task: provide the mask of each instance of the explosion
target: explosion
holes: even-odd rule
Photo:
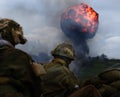
[[[76,61],[74,61],[72,69],[73,68],[74,68],[73,71],[77,76],[79,76],[81,69],[84,63],[85,66],[85,62],[89,62],[89,48],[87,44],[86,39],[89,39],[94,37],[98,28],[98,22],[99,24],[98,17],[98,13],[91,8],[91,7],[86,4],[80,3],[82,4],[80,4],[73,6],[72,6],[67,9],[66,10],[61,16],[61,28],[64,33],[70,40],[72,42],[75,49],[76,55]]]
[[[61,19],[61,27],[64,33],[71,38],[71,37],[76,36],[74,37],[78,37],[79,34],[79,37],[92,38],[95,34],[98,28],[98,15],[91,7],[86,4],[81,3],[81,4],[74,6],[73,6],[69,8],[62,14]]]

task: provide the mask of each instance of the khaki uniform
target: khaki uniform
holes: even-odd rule
[[[0,97],[40,97],[38,93],[37,95],[37,91],[38,91],[40,92],[40,88],[37,88],[37,86],[41,87],[38,84],[39,80],[37,83],[37,76],[36,78],[33,72],[31,67],[32,63],[32,60],[30,56],[29,56],[24,52],[20,50],[16,49],[10,45],[1,45],[0,48]]]
[[[43,89],[42,97],[101,97],[101,96],[95,87],[92,85],[87,86],[80,89],[80,82],[69,69],[68,67],[72,60],[73,61],[75,58],[75,52],[71,44],[65,43],[61,43],[63,44],[59,44],[51,53],[53,55],[54,59],[49,63],[45,65],[44,66],[47,73],[43,76],[42,75]]]
[[[75,89],[75,85],[76,87],[79,83],[79,82],[72,72],[68,69],[67,65],[63,60],[59,59],[56,59],[54,60],[48,64],[44,65],[45,69],[47,73],[46,75],[42,76],[43,84],[44,85],[43,92],[43,97],[68,97],[68,95]]]

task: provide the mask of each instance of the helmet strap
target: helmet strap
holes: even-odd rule
[[[19,44],[20,42],[20,40],[13,27],[12,29],[12,37],[15,44]]]

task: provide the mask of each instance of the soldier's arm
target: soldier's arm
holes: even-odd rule
[[[80,88],[79,80],[76,78],[72,72],[68,72],[70,73],[65,73],[65,74],[63,78],[63,82],[65,86],[68,86],[66,87],[70,90],[75,90],[79,88]]]
[[[43,66],[42,65],[35,62],[33,62],[32,65],[33,72],[34,72],[36,76],[38,76],[46,74],[46,72]]]

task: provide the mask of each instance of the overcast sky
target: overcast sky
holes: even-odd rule
[[[73,5],[80,3],[80,1],[85,1],[83,0],[0,0],[0,17],[3,18],[10,18],[15,20],[23,26],[23,28],[25,35],[28,39],[28,43],[24,46],[19,46],[19,48],[28,52],[29,53],[33,54],[37,54],[40,52],[44,52],[49,53],[52,48],[57,44],[60,42],[67,40],[67,39],[62,32],[60,28],[60,16],[65,9],[70,6]],[[120,47],[120,8],[119,3],[120,5],[120,0],[85,0],[86,4],[87,3],[96,10],[99,14],[99,28],[97,32],[95,37],[91,40],[87,40],[90,48],[90,55],[95,56],[100,55],[104,52],[108,57],[113,58],[120,58],[120,51],[119,53]]]
[[[99,14],[99,19],[100,23],[98,31],[96,35],[93,40],[89,41],[90,49],[91,54],[94,55],[103,53],[107,54],[110,58],[120,58],[120,5],[119,7],[120,0],[95,0],[91,1],[91,6],[93,6],[93,7]]]

